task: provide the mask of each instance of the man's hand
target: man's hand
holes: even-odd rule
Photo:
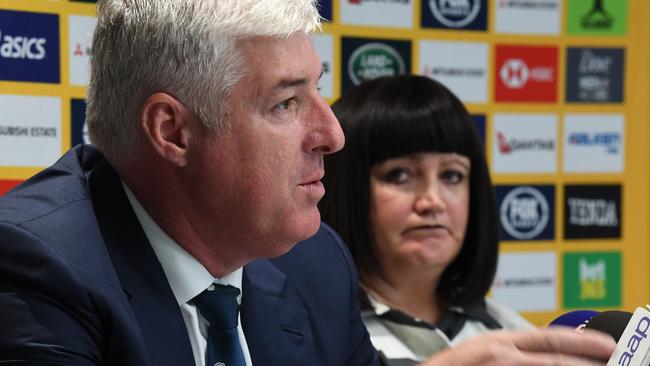
[[[583,333],[578,333],[569,328],[557,327],[520,331],[499,331],[479,336],[461,344],[457,347],[448,349],[429,358],[420,366],[468,366],[472,365],[509,366],[545,366],[549,365],[558,366],[586,366],[605,365],[612,353],[616,344],[610,335],[594,331],[587,330]]]

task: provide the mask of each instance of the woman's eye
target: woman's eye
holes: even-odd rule
[[[398,184],[407,182],[409,178],[409,174],[407,170],[402,168],[394,168],[387,173],[384,178],[387,182]]]
[[[457,184],[461,182],[462,182],[466,175],[462,172],[454,170],[447,170],[442,173],[442,179],[447,182],[453,184]]]

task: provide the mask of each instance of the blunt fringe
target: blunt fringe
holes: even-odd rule
[[[444,272],[436,292],[452,305],[466,305],[483,299],[491,286],[496,270],[498,255],[498,225],[495,198],[482,143],[470,116],[461,101],[443,85],[427,77],[411,75],[384,77],[365,82],[354,88],[333,104],[332,108],[340,122],[346,137],[346,144],[342,151],[325,157],[325,179],[326,194],[319,205],[323,219],[337,231],[348,245],[360,270],[362,280],[367,276],[387,278],[377,259],[370,218],[370,167],[389,159],[424,152],[456,153],[470,158],[470,207],[466,236],[460,253]]]

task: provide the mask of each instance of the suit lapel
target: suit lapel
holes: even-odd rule
[[[310,323],[308,311],[301,304],[288,300],[301,298],[286,282],[286,276],[268,260],[257,260],[244,267],[242,310],[241,314],[242,325],[254,365],[318,365]]]
[[[141,227],[127,199],[118,176],[106,161],[102,161],[91,173],[89,181],[95,211],[104,240],[123,288],[127,296],[148,351],[152,365],[191,365],[195,363],[187,331],[179,308],[162,268]]]

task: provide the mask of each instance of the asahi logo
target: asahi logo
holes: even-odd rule
[[[430,9],[437,21],[446,26],[452,28],[460,28],[469,24],[476,19],[481,7],[481,0],[429,0]]]
[[[517,239],[524,240],[533,238],[540,234],[546,227],[550,216],[549,204],[543,194],[533,187],[525,187],[516,188],[509,192],[504,198],[501,204],[500,211],[500,217],[502,225],[508,234]]]
[[[374,42],[363,45],[355,50],[352,54],[348,62],[348,73],[353,83],[357,85],[364,81],[373,79],[384,76],[392,76],[405,73],[406,70],[404,61],[401,55],[394,49],[386,44]]]
[[[568,200],[568,205],[570,209],[569,216],[569,222],[571,225],[582,226],[590,226],[615,227],[619,225],[618,217],[617,204],[614,200],[596,199],[590,199],[570,197]]]

